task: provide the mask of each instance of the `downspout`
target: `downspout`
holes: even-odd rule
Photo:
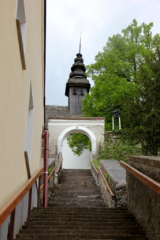
[[[45,129],[45,107],[46,99],[45,95],[46,81],[46,24],[47,12],[46,14],[47,8],[47,4],[46,0],[44,0],[44,102],[43,100],[44,108],[44,131]]]
[[[48,205],[48,161],[49,145],[49,133],[46,129],[44,135],[44,169],[43,184],[44,188],[43,189],[43,207],[47,207]]]
[[[49,144],[49,132],[47,131],[45,131],[46,127],[45,126],[45,105],[46,99],[45,95],[46,73],[46,15],[46,7],[47,3],[46,0],[44,0],[44,180],[43,178],[44,183],[43,196],[43,207],[47,207],[48,203],[48,162]]]

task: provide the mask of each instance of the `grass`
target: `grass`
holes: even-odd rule
[[[53,168],[51,165],[48,169],[48,175],[50,175],[52,171],[52,167]]]
[[[106,135],[105,136],[104,146],[99,148],[99,156],[95,161],[94,159],[93,163],[97,169],[100,165],[100,160],[104,159],[105,160],[116,160],[120,161],[121,160],[125,162],[127,161],[128,155],[142,155],[141,147],[139,143],[135,141],[132,141],[123,134],[124,133],[116,132],[112,136],[108,134]]]

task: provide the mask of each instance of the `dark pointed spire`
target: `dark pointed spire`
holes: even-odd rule
[[[80,38],[79,49],[79,53],[81,53],[81,35],[80,33]]]
[[[74,63],[71,68],[71,72],[69,76],[69,78],[66,84],[66,86],[65,95],[68,96],[69,87],[83,87],[87,88],[87,92],[89,92],[90,86],[90,84],[85,74],[86,68],[85,70],[85,65],[83,64],[83,60],[82,55],[80,52],[75,56],[78,56],[74,59]],[[81,47],[81,37],[80,40],[80,44],[79,46]],[[81,48],[79,49],[81,50]]]

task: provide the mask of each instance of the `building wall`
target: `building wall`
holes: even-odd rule
[[[26,20],[26,45],[25,50],[26,70],[23,70],[22,67],[16,21],[16,16],[17,0],[2,0],[0,4],[0,30],[1,34],[0,43],[0,71],[1,75],[0,80],[1,84],[0,91],[1,100],[0,115],[0,192],[2,193],[0,199],[0,208],[25,184],[28,179],[27,174],[24,155],[27,121],[29,104],[30,90],[30,84],[32,87],[34,110],[33,122],[32,143],[30,159],[31,176],[40,168],[41,144],[41,137],[44,117],[43,112],[44,70],[44,0],[25,0]]]

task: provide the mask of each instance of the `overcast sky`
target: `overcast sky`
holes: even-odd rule
[[[82,53],[85,65],[94,63],[94,59],[98,52],[102,51],[109,37],[113,36],[113,34],[121,33],[122,29],[125,29],[135,18],[140,26],[143,22],[148,23],[153,22],[154,26],[152,30],[153,34],[160,33],[160,0],[47,0],[47,52],[46,59],[47,57],[46,74],[46,105],[55,105],[68,106],[68,99],[65,95],[65,87],[71,71],[71,67],[78,52],[79,46],[80,32],[82,32],[82,48],[81,53]],[[89,79],[92,86],[93,84],[92,80]]]

